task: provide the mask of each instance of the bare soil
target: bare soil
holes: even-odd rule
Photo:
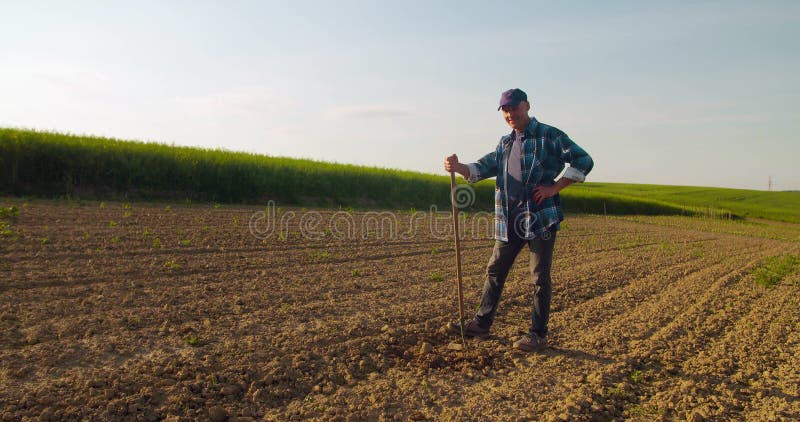
[[[449,343],[462,341],[440,330],[457,316],[453,240],[431,233],[432,215],[391,214],[402,231],[419,224],[412,236],[388,235],[360,228],[368,212],[279,209],[277,217],[290,215],[285,232],[260,239],[252,235],[248,223],[263,208],[174,204],[29,201],[0,197],[0,206],[18,206],[20,216],[6,220],[13,235],[0,238],[0,420],[450,420],[792,420],[800,418],[800,289],[796,274],[771,289],[758,286],[749,273],[766,256],[800,253],[800,225],[702,220],[694,218],[569,216],[556,242],[550,345],[539,353],[514,351],[511,344],[528,328],[532,301],[527,252],[521,254],[507,282],[497,321],[488,340],[467,340],[465,350],[450,350]],[[484,271],[494,240],[466,220],[462,252],[466,302],[469,315],[478,302]],[[338,239],[336,229],[321,232],[319,240],[301,236],[308,224],[299,217],[314,212],[323,228],[331,220],[356,222],[353,235]]]

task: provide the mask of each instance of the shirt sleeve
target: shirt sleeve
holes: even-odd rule
[[[559,150],[559,158],[564,162],[570,165],[565,171],[562,177],[568,178],[577,182],[583,182],[593,167],[593,160],[586,151],[576,144],[565,134],[558,138],[557,142]]]
[[[466,164],[470,172],[470,177],[466,180],[470,183],[474,183],[484,179],[496,176],[498,171],[497,152],[493,151],[476,161],[478,162]]]

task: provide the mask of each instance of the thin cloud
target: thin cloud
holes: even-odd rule
[[[198,96],[175,98],[175,102],[195,112],[214,113],[222,112],[229,113],[258,114],[263,114],[273,112],[281,108],[282,100],[276,96],[262,89],[256,88],[252,89],[246,89],[215,93]]]
[[[28,75],[33,81],[40,82],[54,91],[81,98],[91,97],[95,99],[114,95],[114,77],[99,69],[70,62],[46,59],[42,60],[35,58],[15,69],[11,69],[13,75],[16,70],[17,75]]]
[[[342,119],[364,119],[383,118],[404,117],[412,115],[411,111],[396,107],[380,105],[364,105],[360,106],[343,106],[331,108],[324,113],[324,117],[331,120]]]
[[[771,116],[765,112],[754,112],[705,112],[688,113],[684,115],[669,116],[647,115],[638,120],[632,121],[634,125],[643,127],[652,126],[688,125],[723,124],[731,123],[742,124],[758,124],[770,121]]]
[[[74,91],[83,92],[101,84],[108,84],[110,79],[100,74],[86,71],[80,71],[78,72],[64,72],[60,74],[39,72],[33,74],[33,76],[50,84],[67,88]]]

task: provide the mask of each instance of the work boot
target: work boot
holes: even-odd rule
[[[489,337],[489,327],[484,327],[474,318],[464,321],[464,337],[475,337],[485,339]],[[448,324],[448,331],[453,334],[461,335],[461,325],[456,321]]]
[[[514,348],[527,352],[530,352],[543,349],[547,347],[547,342],[546,338],[531,333],[524,336],[518,340],[514,344]]]

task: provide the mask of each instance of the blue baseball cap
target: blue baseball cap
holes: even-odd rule
[[[527,101],[527,94],[523,91],[517,88],[513,88],[515,89],[510,89],[502,93],[501,96],[498,109],[499,110],[504,106],[510,106],[514,107],[523,101]]]

